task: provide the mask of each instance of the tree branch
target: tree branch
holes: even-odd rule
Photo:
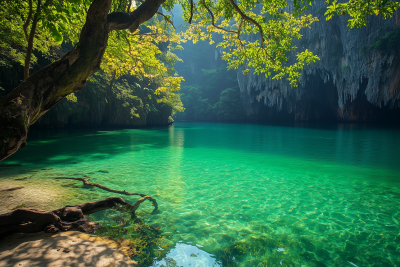
[[[259,30],[261,39],[260,49],[264,50],[266,56],[270,58],[272,62],[276,62],[275,61],[272,56],[270,56],[268,52],[264,49],[264,42],[265,42],[263,29],[262,28],[260,24],[258,23],[252,18],[243,13],[233,0],[229,0],[229,1],[233,7],[239,14],[243,19],[251,23],[256,26]]]
[[[127,11],[125,12],[130,12],[130,9],[132,4],[132,0],[129,0],[128,7],[127,6]]]
[[[25,58],[24,75],[24,80],[26,80],[29,76],[29,71],[31,58],[32,54],[34,38],[35,34],[38,17],[41,11],[41,0],[38,0],[36,13],[35,14],[33,20],[31,29],[28,41],[27,53]],[[31,7],[32,1],[30,0],[30,16],[31,14]],[[26,36],[27,34],[25,30],[26,30],[24,24],[24,30]]]
[[[239,32],[237,31],[226,30],[226,29],[220,27],[215,25],[215,20],[214,16],[212,12],[208,7],[206,4],[205,0],[202,0],[202,2],[205,8],[206,8],[212,19],[212,26],[214,26],[214,27],[223,31],[233,33],[238,33],[239,35]]]
[[[136,9],[132,12],[128,13],[124,12],[115,12],[108,14],[107,19],[108,28],[108,32],[116,30],[128,29],[132,32],[138,29],[140,25],[154,16],[158,9],[160,5],[166,1],[164,0],[146,0]]]
[[[82,181],[84,185],[92,186],[97,187],[106,191],[120,194],[127,195],[138,195],[142,197],[147,197],[145,198],[152,202],[155,209],[158,209],[158,205],[157,201],[153,198],[144,194],[138,193],[133,193],[124,191],[126,190],[121,191],[112,189],[104,186],[100,184],[94,183],[89,182],[90,179],[86,178],[87,179],[75,177],[56,177],[53,179],[68,179]],[[143,199],[142,203],[144,201]]]
[[[243,21],[243,18],[241,18],[241,21],[240,21],[237,33],[237,37],[241,46],[241,48],[244,48],[244,46],[241,39],[240,35]]]
[[[258,23],[253,19],[249,17],[240,10],[240,9],[233,0],[229,0],[229,1],[233,7],[239,14],[242,18],[258,27],[261,37],[261,48],[263,48],[264,41],[264,37],[263,30],[260,24]]]
[[[193,7],[194,5],[193,0],[189,0],[191,5],[190,16],[188,23],[191,24],[193,16]]]
[[[29,42],[29,39],[27,31],[29,25],[32,17],[33,11],[33,5],[32,0],[29,0],[29,13],[26,21],[23,26],[23,30],[25,35],[26,41]]]
[[[157,14],[163,16],[166,21],[172,25],[174,29],[176,29],[172,21],[164,14],[160,12],[156,12]]]

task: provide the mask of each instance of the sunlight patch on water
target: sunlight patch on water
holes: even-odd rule
[[[167,263],[171,266],[186,266],[207,267],[221,267],[216,261],[213,255],[206,252],[193,245],[190,245],[181,243],[177,243],[175,247],[166,255],[166,258],[154,264],[153,267],[168,266]]]

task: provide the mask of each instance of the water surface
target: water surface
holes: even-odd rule
[[[169,247],[158,248],[166,253],[168,258],[154,261],[152,266],[231,266],[400,266],[400,156],[400,129],[348,124],[291,125],[277,126],[238,124],[197,123],[176,123],[169,128],[102,131],[86,130],[69,130],[31,133],[27,146],[2,164],[22,164],[11,169],[21,172],[34,169],[53,168],[37,173],[32,179],[60,176],[90,177],[92,181],[115,189],[144,193],[156,198],[160,206],[159,213],[153,213],[150,203],[141,204],[141,215],[149,225],[160,228],[163,233],[163,241]],[[84,187],[73,181],[58,181],[78,192],[77,203],[116,195],[94,188]],[[128,196],[123,198],[133,203],[137,198]],[[8,179],[17,175],[8,173],[2,179]],[[95,218],[101,220],[101,214]]]

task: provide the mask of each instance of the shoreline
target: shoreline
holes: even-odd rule
[[[53,234],[49,234],[42,231],[37,233],[15,233],[0,239],[0,267],[17,266],[15,267],[52,266],[94,266],[98,267],[109,266],[137,266],[136,262],[129,257],[131,249],[127,246],[107,238],[72,230]],[[31,173],[23,172],[18,168],[1,168],[0,172],[4,175],[0,180],[0,215],[11,212],[18,208],[35,208],[48,211],[54,210],[69,204],[86,202],[77,198],[88,197],[78,193],[81,186],[75,182],[55,180],[51,178],[56,170],[52,169],[39,169]]]
[[[36,208],[49,211],[65,206],[65,203],[71,202],[73,191],[67,187],[63,187],[62,184],[45,177],[41,178],[23,175],[19,175],[0,179],[0,199],[3,199],[0,203],[0,214],[11,212],[17,208]]]
[[[26,234],[17,233],[4,238],[0,240],[0,267],[14,266],[23,267],[45,266],[49,267],[62,266],[78,267],[85,266],[94,266],[98,267],[113,266],[137,266],[137,263],[124,254],[124,247],[119,245],[118,243],[109,239],[96,236],[75,231],[68,231],[51,235],[43,232]]]

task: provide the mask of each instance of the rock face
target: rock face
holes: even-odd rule
[[[112,93],[108,95],[106,100],[105,94],[92,92],[89,88],[85,88],[76,94],[78,102],[72,102],[65,99],[58,103],[55,107],[45,114],[35,123],[34,127],[49,127],[53,128],[76,127],[129,127],[140,127],[160,125],[169,125],[168,119],[171,114],[171,108],[163,104],[159,104],[156,110],[147,111],[142,108],[137,108],[137,116],[133,116],[131,111],[132,107],[127,105],[125,99],[120,99],[117,94]]]
[[[326,22],[324,15],[326,8],[324,1],[317,1],[312,6],[311,13],[319,18],[319,22],[315,22],[311,29],[302,30],[303,38],[295,43],[301,51],[307,48],[320,57],[320,60],[304,68],[301,84],[296,88],[291,88],[286,80],[277,81],[263,76],[252,75],[244,76],[242,70],[238,69],[238,79],[248,118],[252,120],[262,121],[275,120],[302,121],[358,121],[362,122],[393,121],[400,122],[400,11],[396,12],[392,18],[384,20],[380,17],[371,17],[368,25],[360,29],[349,30],[347,26],[348,16],[337,16]],[[255,35],[249,38],[257,38]]]

